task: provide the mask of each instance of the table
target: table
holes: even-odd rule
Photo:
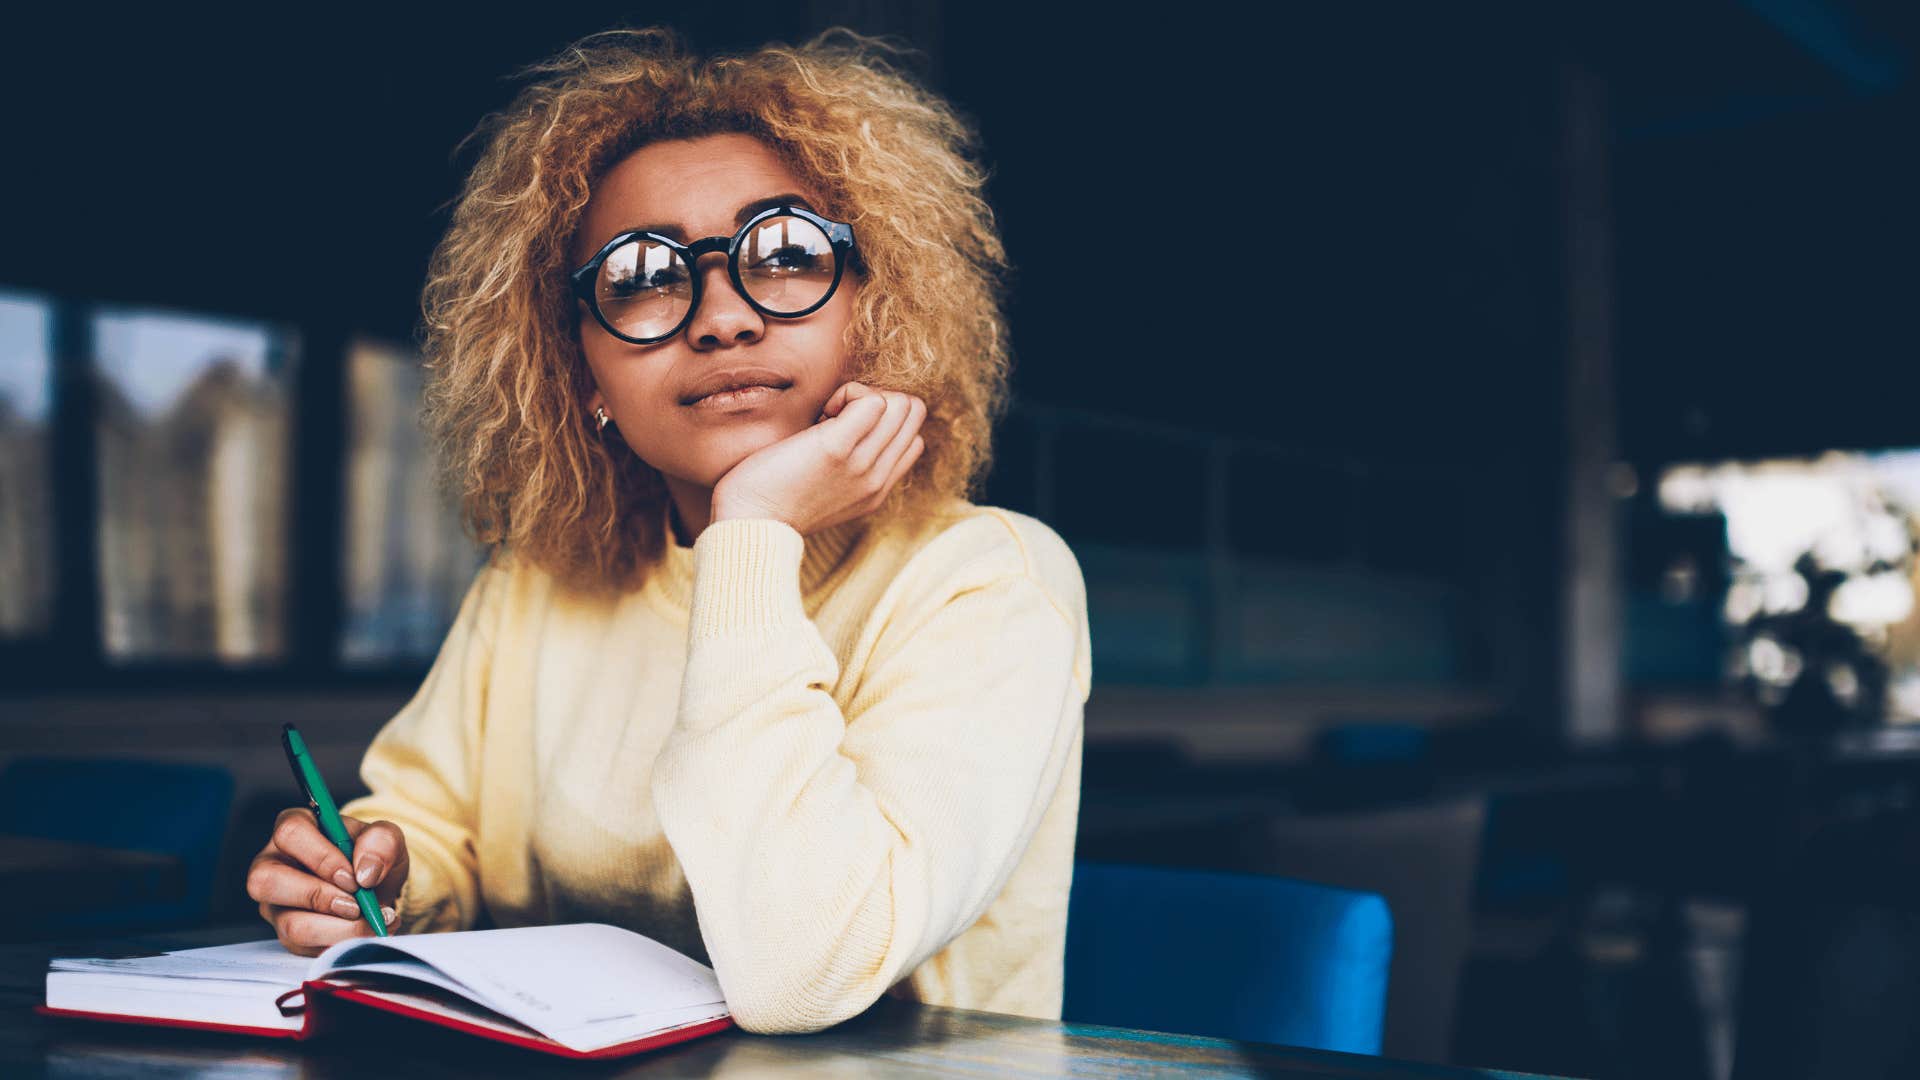
[[[0,945],[0,1075],[175,1077],[217,1072],[250,1080],[342,1078],[352,1080],[404,1072],[409,1077],[529,1076],[658,1077],[674,1076],[864,1078],[975,1075],[1003,1079],[1066,1076],[1146,1077],[1176,1073],[1182,1078],[1325,1077],[1353,1080],[1454,1080],[1516,1078],[1519,1074],[1400,1063],[1375,1058],[923,1006],[884,998],[866,1013],[828,1031],[808,1036],[757,1036],[735,1031],[622,1061],[581,1062],[543,1057],[374,1013],[353,1044],[306,1042],[43,1017],[30,1010],[44,1001],[46,961],[54,955],[109,956],[228,943],[271,936],[264,922],[166,934]]]
[[[186,895],[187,879],[183,861],[172,855],[12,834],[0,834],[0,927],[33,926],[48,914],[92,911],[120,907],[131,902],[175,902]]]

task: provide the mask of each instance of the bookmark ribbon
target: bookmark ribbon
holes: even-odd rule
[[[275,998],[275,1004],[282,1016],[287,1017],[298,1015],[306,1009],[305,988],[301,987],[284,993]],[[286,1003],[288,999],[297,995],[302,996],[300,1004],[290,1006]]]

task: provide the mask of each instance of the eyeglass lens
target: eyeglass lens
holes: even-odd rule
[[[595,296],[603,317],[624,335],[637,338],[658,337],[673,331],[685,318],[693,300],[693,277],[683,257],[669,246],[638,237],[608,253],[595,280]],[[799,314],[821,301],[834,284],[835,258],[830,239],[820,227],[798,216],[778,215],[756,224],[743,239],[738,256],[741,281],[750,299],[772,314]]]

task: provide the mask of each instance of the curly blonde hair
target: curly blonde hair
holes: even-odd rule
[[[573,586],[630,588],[663,549],[666,488],[660,474],[617,440],[601,440],[583,413],[592,378],[575,335],[577,315],[567,284],[567,253],[594,184],[612,166],[647,142],[727,132],[755,135],[822,195],[825,215],[853,223],[866,274],[846,337],[855,379],[926,400],[923,455],[878,514],[913,516],[952,496],[973,498],[991,463],[991,432],[1006,409],[1010,358],[1003,306],[1011,269],[982,189],[989,171],[978,161],[979,133],[952,106],[877,54],[899,46],[836,26],[795,47],[775,42],[746,53],[696,57],[670,27],[595,32],[515,76],[542,75],[461,141],[486,136],[484,148],[457,197],[450,226],[434,252],[423,293],[420,341],[429,376],[424,418],[470,532],[497,555],[505,548]]]

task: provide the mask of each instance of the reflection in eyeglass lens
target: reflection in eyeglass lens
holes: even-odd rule
[[[802,218],[781,216],[761,224],[748,236],[740,257],[741,277],[750,295],[757,302],[774,312],[801,312],[818,302],[833,284],[834,259],[830,241],[821,228]]]
[[[691,303],[692,291],[691,277],[681,256],[667,245],[637,239],[610,252],[600,270],[596,294],[602,315],[623,333],[637,337],[656,336],[668,332],[681,320]]]

